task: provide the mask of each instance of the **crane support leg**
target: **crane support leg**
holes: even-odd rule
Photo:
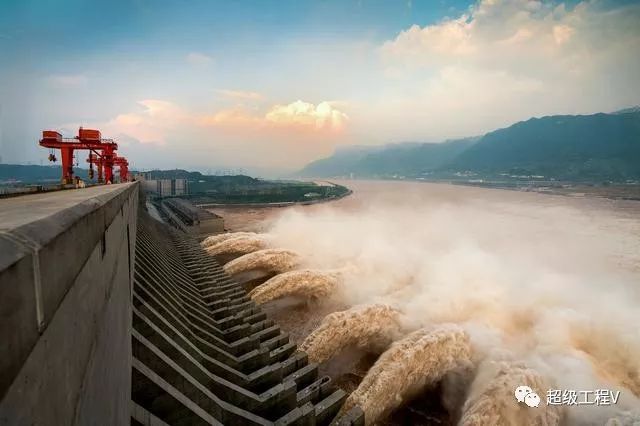
[[[61,157],[63,174],[62,179],[62,184],[69,184],[73,183],[73,148],[61,147]]]

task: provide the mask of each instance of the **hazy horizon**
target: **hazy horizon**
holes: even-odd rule
[[[105,136],[115,138],[134,169],[179,168],[194,170],[243,169],[249,174],[274,175],[298,170],[310,161],[331,155],[336,148],[351,145],[376,145],[406,141],[439,142],[447,139],[476,136],[535,116],[608,112],[640,104],[640,1],[563,1],[504,0],[419,2],[415,1],[264,1],[248,4],[131,0],[85,4],[77,0],[47,4],[35,1],[11,1],[0,4],[0,48],[5,59],[0,67],[0,156],[4,163],[46,162],[47,151],[36,144],[41,130],[51,128],[72,136],[80,125],[99,128]]]

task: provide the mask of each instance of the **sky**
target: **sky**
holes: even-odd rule
[[[372,145],[408,141],[439,142],[451,138],[474,136],[535,116],[608,112],[640,104],[640,1],[587,0],[583,1],[485,0],[266,0],[262,1],[172,0],[1,0],[0,9],[0,163],[47,164],[48,151],[36,144],[43,129],[57,129],[67,136],[76,135],[78,126],[100,129],[104,137],[115,138],[134,169],[183,168],[213,173],[226,169],[267,176],[290,173],[347,145]]]

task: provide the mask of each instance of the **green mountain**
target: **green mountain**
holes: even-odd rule
[[[462,153],[445,167],[449,170],[470,170],[478,173],[487,174],[503,172],[530,175],[540,175],[570,180],[615,180],[634,179],[640,176],[640,112],[611,114],[598,114],[585,116],[554,116],[531,119],[487,134],[474,145]]]
[[[640,178],[640,110],[636,107],[614,113],[574,116],[565,115],[534,118],[488,133],[481,137],[435,143],[420,143],[389,145],[369,151],[361,147],[354,151],[339,151],[331,157],[310,163],[299,173],[304,176],[322,177],[354,175],[358,177],[382,177],[394,175],[413,177],[428,175],[435,177],[446,177],[462,173],[483,176],[512,175],[538,175],[556,179],[593,181],[610,180],[617,181]]]
[[[314,161],[310,163],[302,170],[297,174],[304,177],[324,177],[346,175],[357,170],[357,164],[365,157],[378,149],[385,149],[386,147],[377,148],[375,147],[352,146],[339,149],[330,157]]]
[[[185,179],[190,182],[201,183],[210,183],[219,186],[255,186],[264,184],[265,181],[245,175],[226,175],[222,176],[212,175],[205,175],[196,171],[193,172],[181,169],[165,170],[156,170],[158,169],[145,172],[144,173],[147,179]]]

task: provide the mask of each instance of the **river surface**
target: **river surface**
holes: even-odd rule
[[[293,210],[310,214],[330,208],[356,215],[375,206],[385,205],[417,211],[443,208],[474,209],[498,215],[505,225],[510,224],[523,229],[531,228],[536,234],[536,241],[544,244],[545,235],[552,236],[555,241],[558,235],[598,245],[602,236],[612,244],[611,251],[604,254],[616,257],[619,264],[626,269],[640,272],[640,201],[615,200],[603,198],[562,196],[529,192],[432,183],[377,181],[339,181],[335,182],[353,189],[353,194],[340,200],[321,204],[303,206],[243,208],[233,207],[210,209],[225,218],[225,227],[230,231],[245,231],[266,232],[285,212]],[[494,230],[497,237],[517,237],[509,232],[509,226],[499,226]]]

